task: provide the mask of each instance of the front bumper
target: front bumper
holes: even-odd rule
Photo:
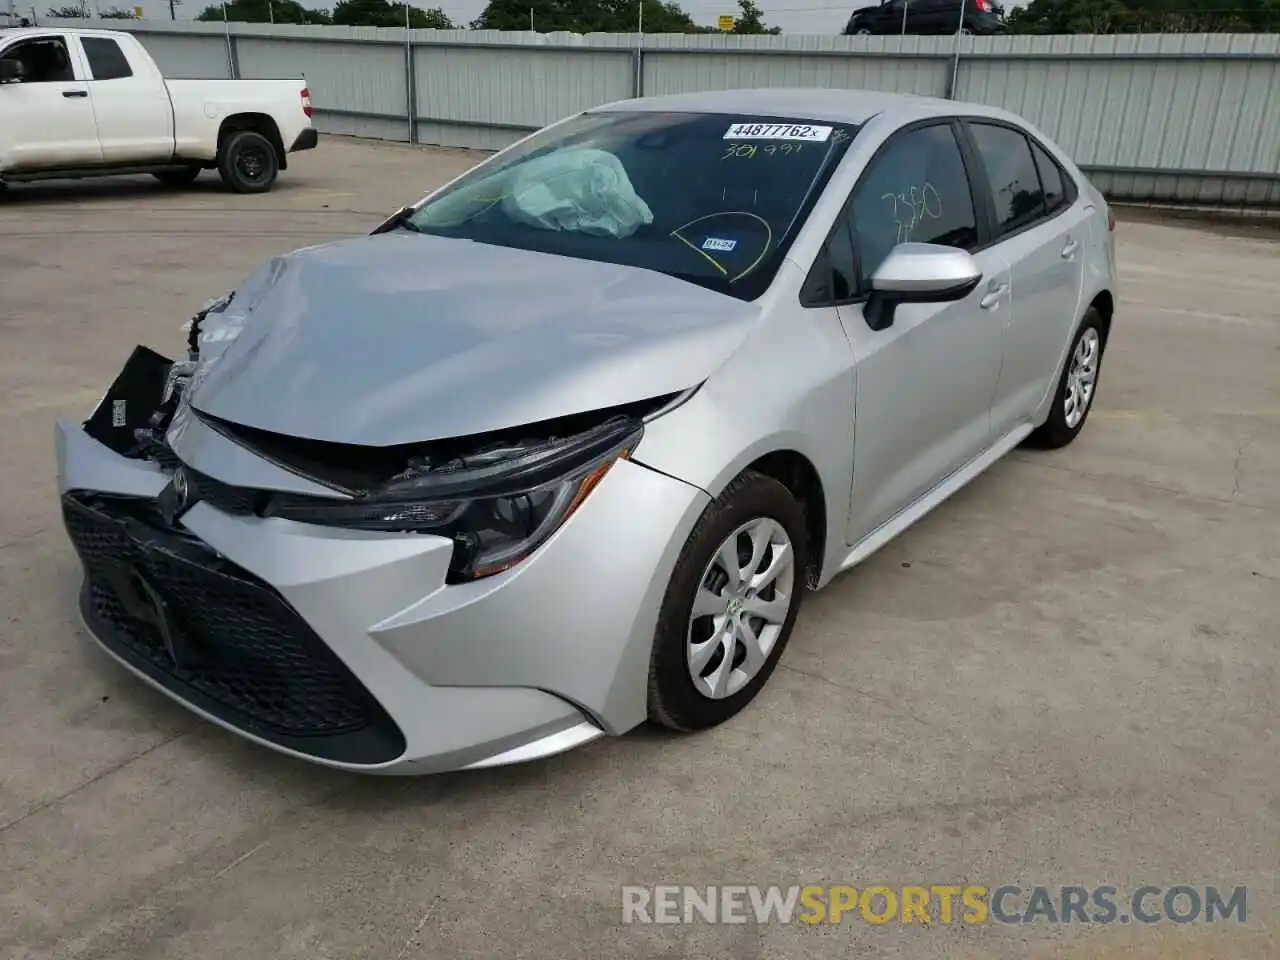
[[[90,634],[123,665],[200,715],[266,746],[329,766],[376,773],[421,773],[514,762],[557,753],[606,733],[619,734],[643,721],[650,647],[661,597],[680,548],[708,499],[703,491],[628,461],[620,461],[561,529],[538,552],[510,571],[475,583],[444,586],[451,543],[438,537],[348,531],[236,514],[200,501],[169,528],[153,506],[170,477],[155,463],[123,457],[88,436],[78,424],[59,423],[56,429],[59,483],[67,529],[86,570],[80,605]],[[216,476],[217,463],[192,463],[196,470]]]

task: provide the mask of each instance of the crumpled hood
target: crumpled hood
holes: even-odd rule
[[[188,394],[195,409],[232,422],[295,437],[378,446],[470,435],[651,398],[691,387],[709,376],[745,339],[759,310],[751,304],[650,271],[398,231],[308,248],[272,261],[240,287],[228,309],[206,317],[201,344],[202,362]]]

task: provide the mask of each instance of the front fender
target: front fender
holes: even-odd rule
[[[853,458],[855,382],[852,350],[834,310],[808,310],[794,302],[776,303],[751,338],[685,403],[649,423],[633,459],[694,486],[717,498],[733,479],[762,456],[781,451],[795,451],[810,460],[823,486],[827,531],[822,583],[847,552],[845,533]]]

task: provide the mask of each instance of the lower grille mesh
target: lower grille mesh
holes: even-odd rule
[[[370,763],[392,759],[404,749],[404,738],[385,711],[298,614],[269,585],[217,555],[211,549],[182,532],[160,529],[149,501],[71,494],[62,500],[66,528],[86,568],[86,615],[102,641],[136,667],[219,718],[271,741],[318,756]]]

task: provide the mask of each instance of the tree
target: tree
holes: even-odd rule
[[[331,22],[326,11],[306,9],[296,0],[231,0],[226,5],[226,19],[230,21],[255,23],[326,24]],[[195,18],[199,21],[210,22],[223,22],[223,10],[222,6],[208,6]]]
[[[1032,34],[1104,34],[1146,32],[1269,32],[1280,29],[1280,0],[1211,0],[1197,3],[1193,0],[1034,0],[1027,6],[1014,10],[1006,20],[1009,33]]]
[[[731,33],[755,35],[764,34],[776,35],[782,32],[780,27],[766,27],[763,22],[763,11],[751,0],[738,0],[740,12]]]
[[[404,4],[393,4],[384,0],[339,0],[332,12],[332,22],[339,25],[360,26],[405,27],[406,16]],[[451,20],[440,8],[424,9],[409,6],[409,26],[414,29],[456,29]]]
[[[134,19],[134,14],[131,10],[127,10],[116,7],[112,7],[100,12],[100,18],[121,20],[126,19]]]
[[[603,32],[618,33],[633,33],[642,28],[645,33],[688,33],[703,32],[674,0],[643,0],[643,18],[637,0],[489,0],[481,16],[471,23],[472,29],[512,30],[516,31],[534,29],[540,32],[565,31],[579,33]]]

